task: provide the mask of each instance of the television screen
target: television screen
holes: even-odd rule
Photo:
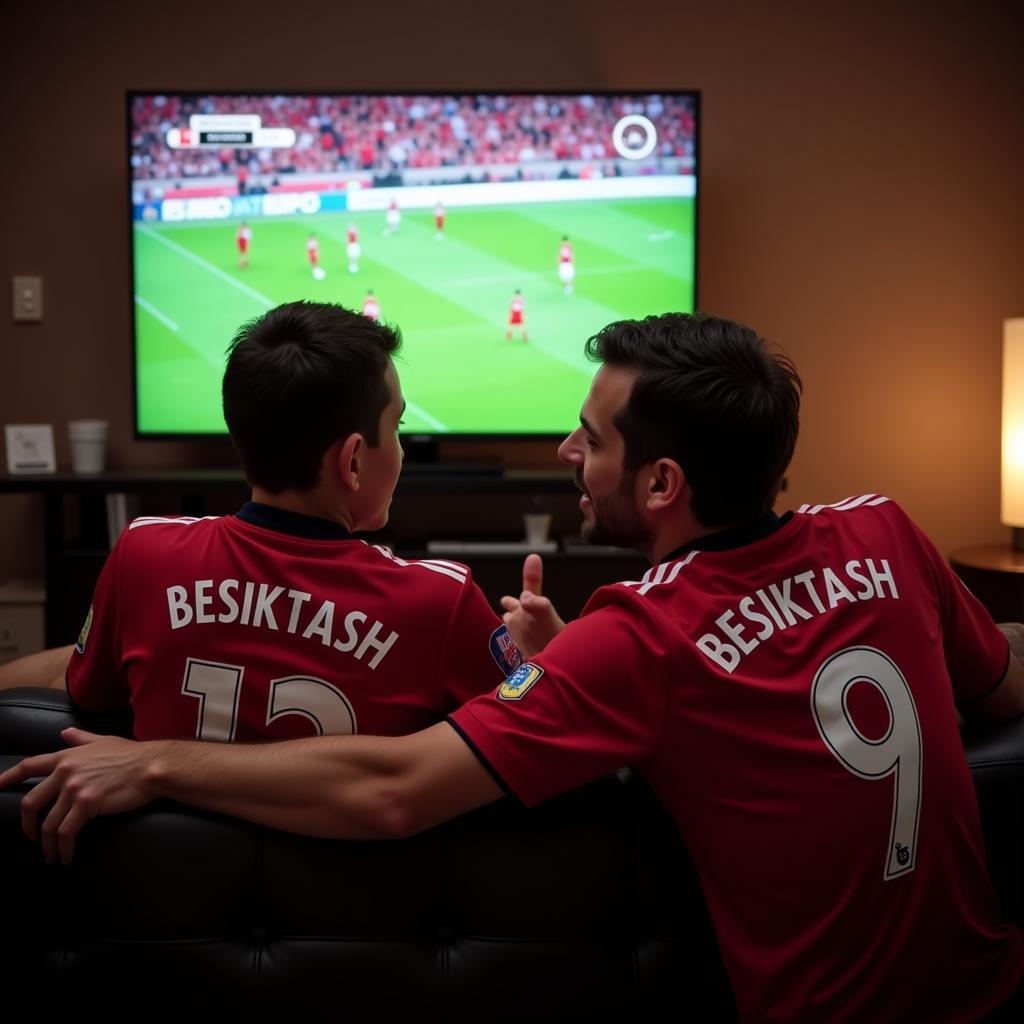
[[[280,303],[300,299],[333,301],[399,326],[405,339],[398,365],[408,403],[404,430],[411,435],[561,435],[572,428],[594,368],[583,356],[583,341],[611,320],[695,308],[698,95],[694,93],[334,95],[129,93],[136,427],[139,436],[224,434],[219,390],[226,346],[241,323]]]

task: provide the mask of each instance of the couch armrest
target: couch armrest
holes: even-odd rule
[[[1019,792],[1024,791],[1024,717],[994,722],[973,721],[964,725],[961,731],[962,743],[977,786],[999,786],[1013,789]]]
[[[66,745],[60,735],[64,728],[75,727],[99,733],[131,736],[131,718],[129,713],[88,713],[75,708],[65,690],[25,687],[0,691],[0,752],[27,756],[61,749]]]
[[[961,735],[977,794],[989,870],[1007,918],[1017,926],[1024,926],[1024,770],[1024,717],[995,722],[973,721],[963,726]]]

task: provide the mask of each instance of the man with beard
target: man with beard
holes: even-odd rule
[[[1009,1004],[1024,975],[1024,939],[1001,920],[985,866],[976,801],[958,735],[956,709],[1000,718],[1024,714],[1024,668],[1000,631],[910,519],[887,497],[868,494],[779,516],[772,509],[797,437],[800,382],[790,361],[769,351],[755,332],[722,319],[670,314],[611,324],[588,341],[588,353],[601,363],[575,429],[559,448],[580,485],[584,532],[591,540],[633,545],[653,562],[645,577],[597,590],[579,619],[563,626],[548,605],[509,607],[509,622],[530,618],[544,649],[518,636],[530,658],[495,691],[471,700],[440,724],[403,738],[329,737],[249,747],[170,741],[142,743],[69,731],[70,750],[28,759],[0,778],[0,785],[47,775],[22,801],[26,831],[35,836],[39,811],[56,801],[44,824],[44,843],[67,859],[84,820],[165,797],[297,832],[358,838],[406,836],[510,792],[529,806],[627,763],[644,776],[671,813],[694,858],[744,1022],[975,1021]]]

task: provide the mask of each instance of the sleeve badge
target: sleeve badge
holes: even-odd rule
[[[76,651],[80,654],[84,654],[93,619],[93,607],[91,604],[88,613],[77,640],[76,647]]]
[[[490,652],[502,674],[507,676],[522,664],[522,656],[506,625],[501,625],[492,632],[489,641]]]
[[[497,694],[498,698],[508,701],[517,701],[522,699],[541,677],[544,671],[540,666],[527,662],[521,665],[507,677],[498,689]]]

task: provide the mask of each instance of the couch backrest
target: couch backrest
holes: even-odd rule
[[[88,824],[70,868],[50,867],[20,834],[19,792],[0,792],[0,961],[17,982],[4,990],[43,999],[52,1012],[110,1011],[116,1005],[135,1020],[180,1018],[189,1013],[260,1019],[312,1012],[340,1020],[557,1021],[642,1021],[666,1019],[707,1022],[732,1020],[732,1002],[691,863],[669,819],[643,784],[622,772],[526,812],[508,800],[401,842],[341,842],[293,836],[165,803]],[[1024,723],[965,732],[965,744],[979,796],[992,871],[1009,917],[1022,923]],[[0,693],[0,767],[22,755],[60,746],[59,728],[81,723],[62,695],[43,690]]]

